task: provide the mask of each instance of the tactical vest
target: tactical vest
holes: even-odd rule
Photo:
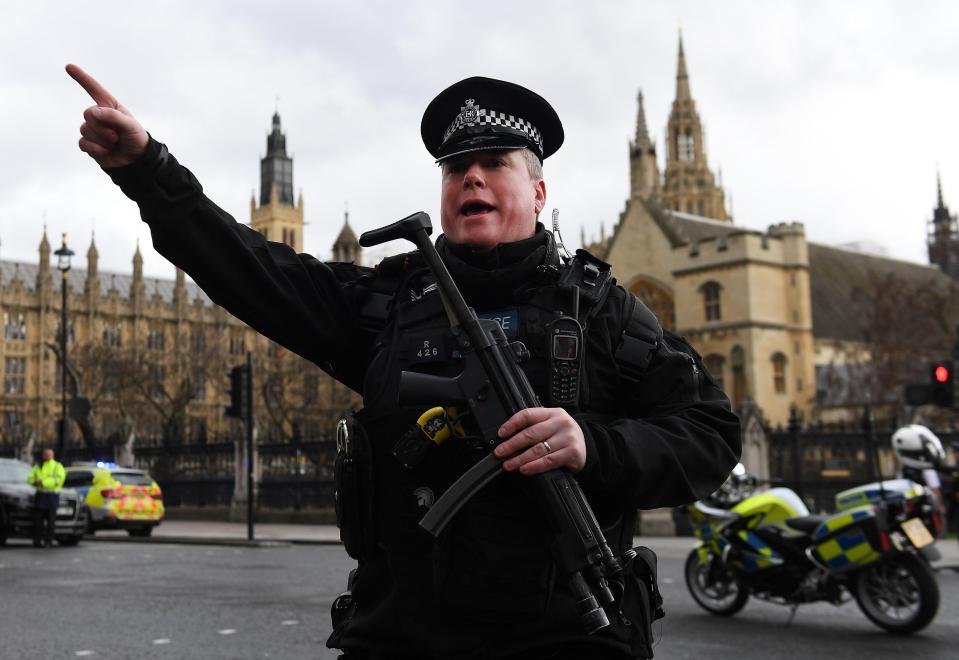
[[[363,384],[364,409],[355,415],[359,435],[365,435],[371,474],[366,498],[373,502],[367,513],[371,528],[358,548],[346,548],[361,561],[355,596],[362,603],[364,589],[370,589],[369,599],[388,597],[362,581],[364,559],[377,564],[377,581],[392,581],[392,593],[404,614],[404,628],[420,639],[441,619],[443,629],[455,631],[462,620],[499,623],[543,620],[544,616],[571,615],[570,626],[578,626],[573,605],[556,582],[548,529],[520,475],[506,472],[472,498],[435,543],[417,524],[434,500],[481,457],[476,448],[454,438],[430,450],[415,467],[405,468],[393,455],[394,444],[434,402],[408,408],[396,405],[400,374],[404,369],[451,377],[459,372],[457,348],[439,295],[427,270],[419,264],[417,253],[387,259],[367,284],[371,293],[360,312],[361,324],[371,330],[380,327]],[[548,356],[546,329],[555,318],[577,312],[590,336],[590,321],[606,304],[614,290],[618,328],[604,350],[587,341],[585,360],[612,374],[602,395],[581,387],[576,409],[593,410],[596,398],[612,399],[620,379],[638,378],[663,338],[656,318],[633,296],[613,287],[608,265],[581,251],[564,270],[543,273],[553,281],[517,293],[514,303],[502,309],[476,310],[479,317],[499,317],[509,339],[523,342],[531,356],[521,365],[535,391],[543,400]],[[601,521],[622,528],[609,543],[619,545],[632,541],[632,521]],[[360,626],[365,613],[358,611]]]

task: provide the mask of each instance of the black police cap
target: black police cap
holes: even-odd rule
[[[556,152],[565,138],[561,122],[555,111],[545,99],[524,87],[509,82],[483,77],[472,77],[456,83],[441,92],[426,108],[421,124],[421,134],[426,148],[439,162],[460,154],[475,151],[528,147],[542,160]]]

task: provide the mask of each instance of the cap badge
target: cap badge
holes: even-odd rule
[[[479,108],[475,106],[475,99],[465,99],[465,106],[461,106],[461,111],[459,117],[460,121],[467,126],[471,127],[475,124],[479,117]]]

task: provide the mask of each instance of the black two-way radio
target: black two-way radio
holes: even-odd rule
[[[548,352],[548,395],[551,404],[555,406],[574,406],[578,404],[580,379],[582,370],[583,340],[583,328],[576,319],[568,316],[562,316],[549,324],[547,332]]]

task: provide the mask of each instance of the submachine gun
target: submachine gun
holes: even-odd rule
[[[505,421],[520,410],[541,405],[519,364],[529,353],[521,342],[509,342],[498,322],[479,318],[466,303],[429,238],[432,228],[429,215],[419,212],[385,227],[365,232],[358,241],[365,248],[400,238],[409,240],[417,246],[433,275],[461,354],[464,368],[456,377],[444,377],[405,371],[401,375],[399,405],[448,405],[468,408],[489,453],[461,476],[433,505],[419,523],[426,532],[436,538],[468,500],[503,471],[502,461],[491,452],[501,441],[496,432]],[[608,612],[629,626],[617,603],[623,592],[624,579],[622,563],[613,554],[577,481],[567,469],[555,469],[528,478],[555,536],[553,553],[561,572],[567,577],[582,622],[589,635],[610,625]]]

